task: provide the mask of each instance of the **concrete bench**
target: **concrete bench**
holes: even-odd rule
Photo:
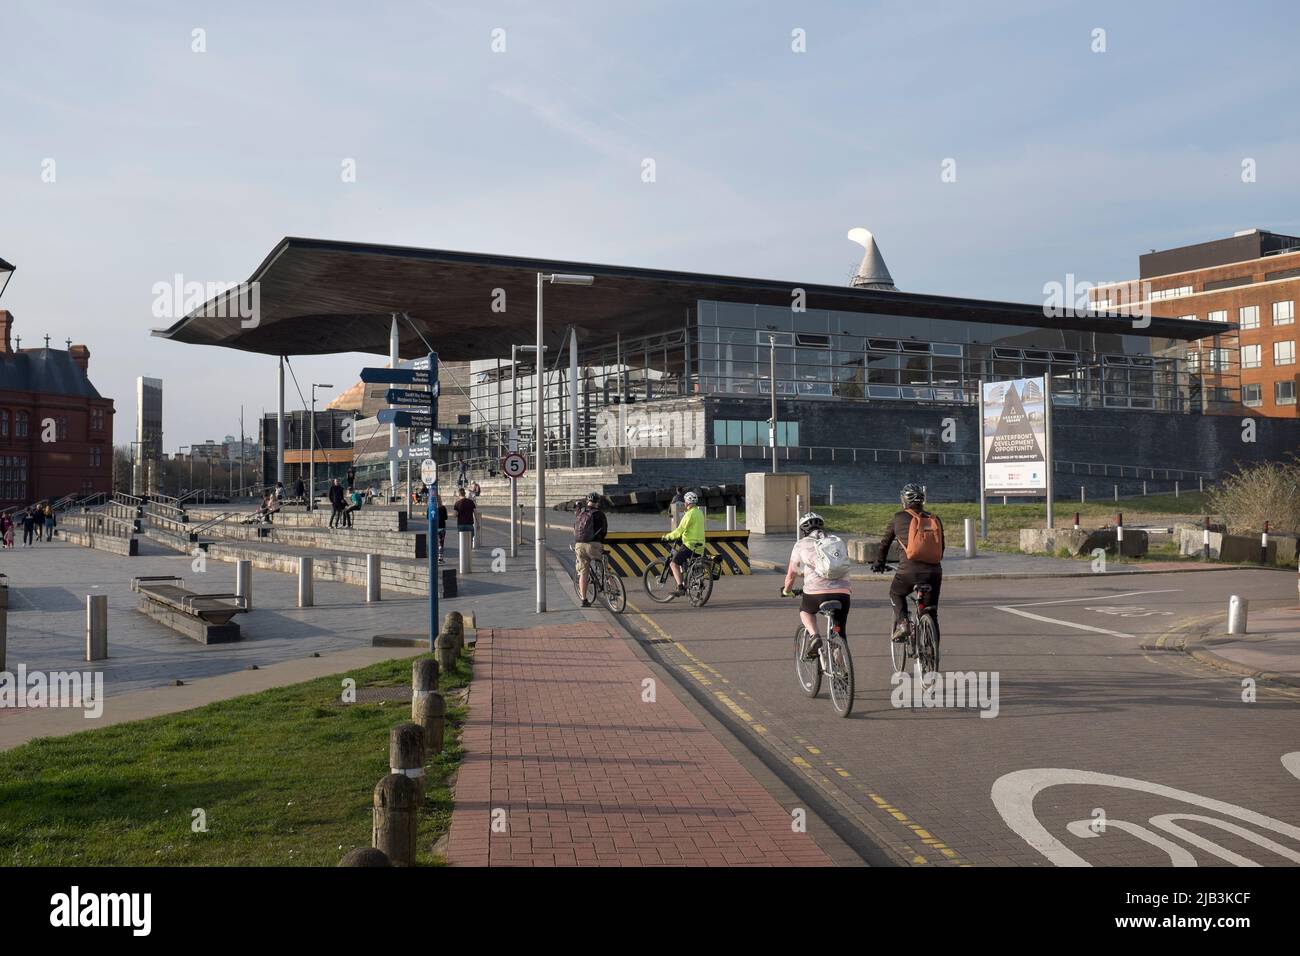
[[[239,625],[232,621],[235,614],[246,611],[242,598],[232,594],[203,594],[190,591],[184,587],[184,579],[173,576],[145,576],[132,579],[131,589],[141,595],[139,610],[155,620],[188,637],[205,644],[234,642],[243,639]]]

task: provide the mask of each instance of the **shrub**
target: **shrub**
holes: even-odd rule
[[[1290,461],[1265,463],[1239,467],[1236,473],[1229,476],[1207,494],[1207,499],[1212,510],[1222,515],[1229,531],[1239,533],[1260,532],[1266,520],[1274,530],[1294,533],[1300,531],[1300,460],[1293,456]]]

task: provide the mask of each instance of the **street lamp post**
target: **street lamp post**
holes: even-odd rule
[[[310,467],[309,471],[310,483],[308,491],[308,510],[314,510],[315,489],[314,476],[315,455],[314,438],[314,412],[317,388],[333,388],[332,384],[324,384],[312,383],[311,388],[311,405],[309,429],[310,433]]]
[[[769,335],[770,353],[770,379],[771,401],[771,413],[769,442],[772,458],[772,474],[778,473],[777,455],[777,391],[775,353],[775,335]]]
[[[546,612],[545,559],[545,451],[543,421],[544,396],[542,371],[544,350],[543,334],[544,330],[543,282],[558,285],[591,286],[594,281],[594,276],[556,273],[548,274],[537,272],[537,284],[534,409],[533,419],[535,436],[534,447],[538,449],[535,494],[535,567],[536,613]]]

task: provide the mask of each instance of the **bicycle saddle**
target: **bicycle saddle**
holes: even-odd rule
[[[833,613],[841,609],[841,602],[835,600],[822,602],[819,607],[819,613]]]

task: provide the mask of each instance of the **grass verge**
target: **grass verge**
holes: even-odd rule
[[[339,703],[343,677],[352,677],[358,689],[410,686],[411,658],[379,663],[356,671],[215,703],[197,709],[57,738],[40,738],[0,755],[0,866],[333,866],[351,848],[370,845],[374,786],[388,771],[389,728],[410,718],[410,698],[383,700],[361,693],[356,704]],[[432,845],[449,829],[452,804],[447,778],[462,756],[459,739],[465,708],[448,705],[447,747],[428,761],[425,805],[420,817],[419,864],[438,864]],[[456,671],[439,678],[442,692],[467,685],[471,674],[469,658],[462,658]],[[196,809],[203,811],[208,832],[193,832]]]

